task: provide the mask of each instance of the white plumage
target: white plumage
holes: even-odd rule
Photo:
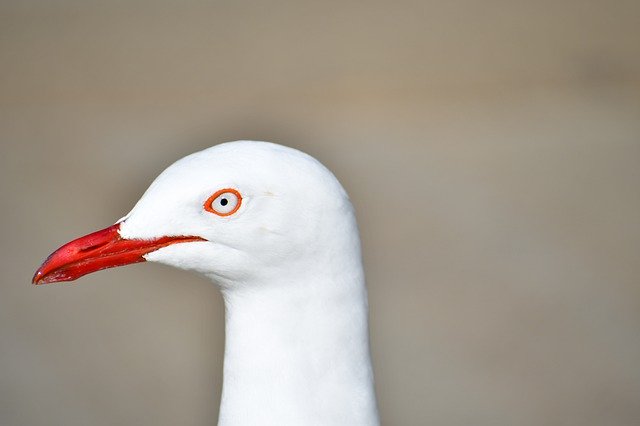
[[[226,311],[226,339],[223,388],[219,425],[378,425],[378,420],[368,342],[367,299],[356,220],[348,196],[333,174],[316,160],[297,150],[265,142],[238,141],[219,145],[183,158],[166,169],[153,183],[129,214],[118,222],[120,238],[127,241],[156,240],[167,237],[193,236],[200,239],[163,246],[143,255],[146,260],[200,272],[217,284],[223,293]],[[213,214],[202,206],[209,197],[226,187],[242,194],[239,209],[228,216]]]

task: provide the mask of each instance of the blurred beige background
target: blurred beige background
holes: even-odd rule
[[[270,140],[306,150],[333,170],[351,194],[359,216],[370,295],[372,347],[381,415],[384,425],[637,425],[640,421],[640,9],[639,1],[407,1],[367,2],[43,1],[0,1],[1,270],[0,303],[0,425],[213,425],[217,419],[223,351],[223,309],[217,289],[203,278],[149,263],[89,275],[76,283],[36,287],[29,284],[32,273],[50,252],[68,240],[108,225],[127,213],[154,177],[177,158],[219,142],[238,139]]]

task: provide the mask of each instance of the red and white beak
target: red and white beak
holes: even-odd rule
[[[144,255],[172,244],[185,242],[204,241],[203,238],[191,236],[178,236],[162,237],[150,240],[132,239],[123,239],[119,233],[120,222],[104,229],[76,239],[64,245],[51,254],[35,273],[31,283],[38,285],[66,281],[72,281],[87,274],[104,269],[145,261]]]

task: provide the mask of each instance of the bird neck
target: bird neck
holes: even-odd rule
[[[226,313],[226,338],[223,387],[219,425],[378,425],[378,420],[368,342],[367,299],[362,268],[351,268],[351,276],[321,272],[303,275],[312,277],[298,280],[287,270],[289,278],[251,284],[245,287],[223,290]]]

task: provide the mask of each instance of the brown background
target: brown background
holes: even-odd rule
[[[212,425],[217,419],[223,351],[223,309],[217,289],[203,278],[157,265],[147,264],[97,273],[76,283],[35,288],[28,283],[34,270],[53,249],[76,236],[107,226],[127,212],[157,174],[178,157],[220,142],[244,138],[269,140],[304,149],[332,169],[350,192],[359,216],[370,295],[372,346],[381,414],[384,425],[637,425],[640,421],[640,7],[639,1],[406,1],[368,2],[26,1],[0,1],[1,274],[0,299],[0,425]]]

